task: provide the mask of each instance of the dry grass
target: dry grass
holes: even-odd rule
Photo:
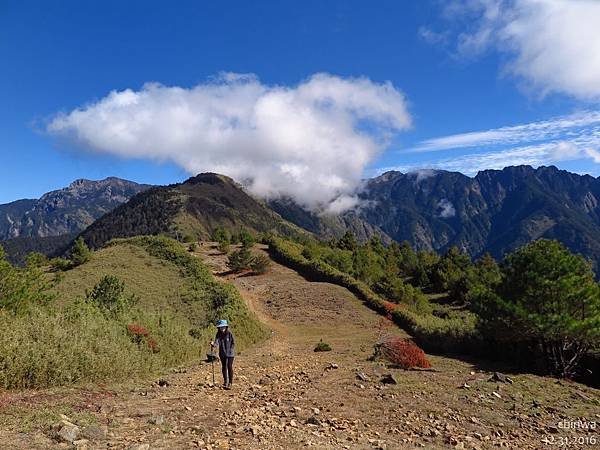
[[[55,289],[59,300],[63,304],[69,303],[78,297],[85,297],[85,292],[95,285],[105,275],[114,275],[124,282],[127,287],[127,291],[139,298],[140,304],[155,310],[178,302],[186,288],[186,281],[178,267],[168,262],[149,255],[143,248],[128,244],[123,244],[102,249],[94,253],[92,259],[83,265],[64,273],[64,277]]]
[[[171,239],[156,237],[145,237],[116,242],[95,253],[90,261],[63,274],[64,278],[55,288],[58,300],[48,307],[33,307],[27,313],[15,315],[7,311],[0,311],[0,387],[12,389],[55,386],[75,383],[145,377],[167,368],[200,359],[213,332],[212,321],[218,316],[227,318],[235,324],[239,347],[243,348],[263,338],[267,332],[247,309],[234,288],[215,281],[209,271],[181,245]],[[116,314],[108,314],[99,306],[83,299],[86,293],[105,275],[115,276],[125,282],[126,294],[133,294],[138,298],[134,306]],[[148,336],[143,345],[128,333],[128,327],[133,324],[148,330]]]

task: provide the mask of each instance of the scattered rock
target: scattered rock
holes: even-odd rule
[[[331,363],[326,367],[325,371],[326,370],[338,369],[340,367],[335,363]]]
[[[306,424],[319,425],[322,423],[316,417],[312,416],[305,421]]]
[[[64,420],[63,418],[60,423],[61,426],[73,427],[77,427],[78,426],[68,420]]]
[[[509,377],[499,372],[494,372],[494,373],[488,380],[488,381],[493,382],[499,382],[513,384],[514,381]]]
[[[362,381],[366,382],[370,381],[369,377],[365,374],[361,372],[358,372],[357,374],[357,378]]]
[[[465,382],[466,383],[463,383],[460,387],[459,385],[459,389],[470,389],[471,387],[470,385]]]
[[[164,420],[164,416],[160,415],[154,415],[156,416],[152,416],[148,421],[149,423],[157,425],[161,425],[164,424],[165,418]]]
[[[78,439],[80,432],[80,428],[74,425],[63,425],[57,435],[59,439],[64,442],[72,443]]]
[[[159,379],[157,382],[158,386],[162,387],[166,387],[170,386],[170,384],[167,380],[163,379]]]
[[[84,428],[82,432],[82,437],[83,435],[86,439],[93,440],[97,441],[106,439],[106,431],[103,429],[97,426],[89,426],[85,428]]]
[[[386,384],[390,384],[394,385],[398,384],[398,383],[395,377],[391,374],[386,374],[388,375],[383,376],[381,380],[381,383]]]
[[[591,400],[590,397],[589,397],[582,393],[578,391],[576,391],[575,394],[576,395],[582,399],[586,401],[590,401]]]
[[[502,398],[500,394],[494,391],[493,390],[492,395],[493,395],[498,398],[500,399]]]
[[[138,444],[131,447],[130,446],[128,450],[148,450],[150,449],[150,445],[146,443],[142,444]]]

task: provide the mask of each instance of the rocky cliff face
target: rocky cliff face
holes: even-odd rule
[[[0,241],[14,238],[35,237],[49,237],[80,232],[100,217],[149,187],[148,185],[143,185],[117,178],[109,178],[100,181],[78,180],[65,188],[47,193],[37,200],[21,200],[8,204],[0,205]]]
[[[516,166],[498,170],[486,170],[471,178],[456,172],[427,171],[405,174],[398,172],[389,172],[368,182],[362,196],[369,203],[359,213],[361,219],[382,230],[395,240],[406,240],[417,248],[442,251],[455,244],[475,257],[487,251],[499,258],[506,252],[537,238],[555,238],[566,244],[571,250],[584,254],[596,262],[600,262],[600,180],[587,175],[582,176],[558,169],[552,166],[535,169],[528,166]]]

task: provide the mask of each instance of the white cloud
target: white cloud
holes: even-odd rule
[[[417,184],[424,180],[434,176],[438,173],[436,170],[432,169],[425,168],[423,169],[418,169],[410,173],[415,176],[415,183]]]
[[[190,89],[146,83],[141,90],[113,91],[101,100],[53,118],[46,130],[56,136],[67,138],[79,148],[129,158],[146,158],[158,161],[172,161],[192,174],[207,171],[215,171],[245,182],[250,191],[262,197],[290,196],[305,206],[316,209],[326,209],[329,205],[337,212],[355,205],[354,192],[359,185],[365,168],[384,150],[392,134],[411,126],[411,118],[403,94],[390,83],[375,83],[366,78],[343,78],[326,74],[317,74],[293,87],[269,86],[261,83],[256,76],[227,73]]]
[[[456,211],[454,206],[449,200],[445,199],[441,199],[438,203],[438,205],[437,205],[440,210],[438,214],[439,217],[444,218],[450,218],[455,216],[456,215]]]
[[[582,159],[589,159],[600,164],[600,152],[596,149],[600,144],[600,135],[591,138],[572,141],[557,141],[485,152],[472,153],[450,158],[443,158],[426,164],[428,170],[437,169],[441,170],[456,171],[469,175],[474,175],[483,170],[490,169],[502,169],[507,166],[528,165],[535,167],[557,163],[563,161]],[[387,170],[398,170],[404,172],[411,172],[417,170],[422,170],[423,164],[410,164],[386,169]],[[595,147],[589,144],[595,140]]]
[[[438,44],[443,45],[447,44],[448,40],[448,33],[441,33],[437,32],[426,26],[421,26],[418,31],[419,37],[426,42],[430,44]]]
[[[467,31],[461,30],[456,36],[458,53],[463,56],[477,56],[492,47],[509,57],[503,71],[517,77],[528,86],[543,95],[554,92],[565,93],[580,99],[591,100],[600,100],[600,1],[594,0],[460,0],[452,2],[444,10],[445,17],[455,20],[462,19],[461,28],[466,25]]]
[[[591,128],[600,127],[600,111],[587,111],[543,121],[482,131],[470,132],[440,137],[420,142],[412,151],[419,152],[424,152],[453,149],[497,145],[509,145],[524,142],[530,142],[561,138],[567,134],[571,136],[585,135]]]
[[[597,149],[591,148],[585,148],[584,151],[587,156],[592,159],[595,163],[600,164],[600,153]]]

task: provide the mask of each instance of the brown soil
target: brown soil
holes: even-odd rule
[[[79,447],[141,449],[212,448],[286,449],[310,447],[321,449],[424,448],[485,448],[504,447],[520,449],[552,447],[545,442],[568,442],[570,448],[590,448],[594,438],[600,440],[599,430],[564,429],[560,427],[561,420],[600,422],[600,396],[598,391],[585,386],[532,375],[509,374],[514,384],[487,381],[493,373],[461,360],[428,355],[435,371],[408,371],[387,367],[383,362],[368,360],[381,331],[381,319],[344,288],[326,283],[309,282],[290,269],[274,263],[267,274],[258,276],[226,274],[225,259],[210,243],[199,246],[197,255],[210,264],[216,274],[236,286],[250,307],[272,330],[272,336],[264,343],[237,356],[235,362],[236,379],[232,391],[219,388],[219,367],[215,366],[217,387],[212,386],[211,364],[202,363],[163,377],[170,385],[160,388],[156,383],[136,384],[89,389],[75,388],[51,392],[10,394],[0,395],[0,442],[7,443],[3,448],[46,448],[59,446],[48,427],[38,425],[42,420],[32,412],[67,404],[77,420],[98,424],[108,432],[106,440],[82,442]],[[316,353],[312,349],[320,339],[332,345],[332,352]],[[398,384],[381,384],[380,379],[392,373]],[[25,428],[18,422],[25,417],[32,425]],[[365,375],[366,381],[358,378],[357,373]]]

